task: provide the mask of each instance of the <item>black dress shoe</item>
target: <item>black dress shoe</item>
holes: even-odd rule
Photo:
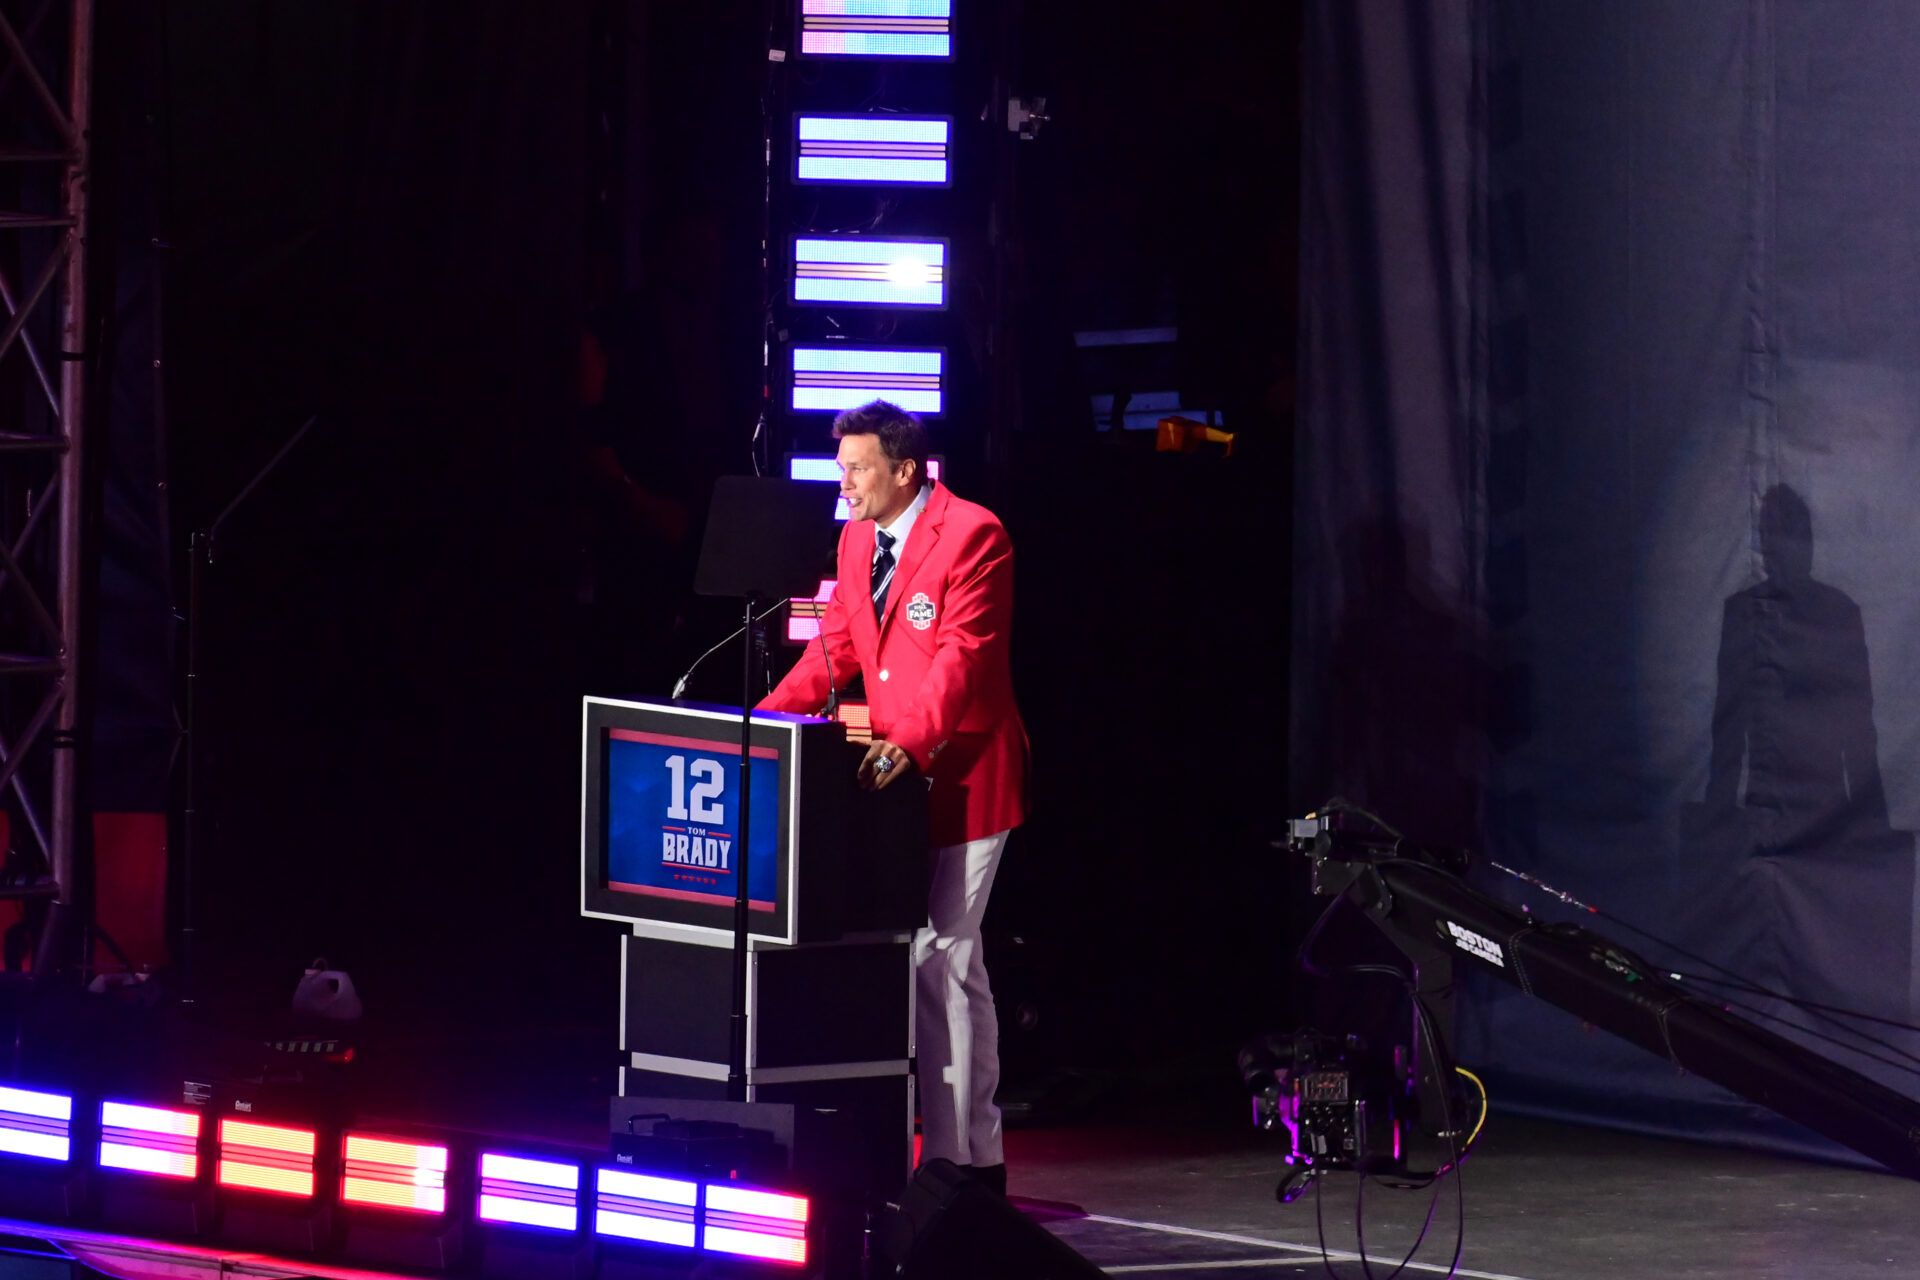
[[[1004,1198],[1007,1187],[1006,1164],[1000,1163],[996,1165],[971,1167],[970,1172],[973,1179]]]

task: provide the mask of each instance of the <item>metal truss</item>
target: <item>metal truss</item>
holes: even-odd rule
[[[75,890],[77,647],[81,593],[82,462],[86,352],[86,238],[93,0],[0,0],[0,421],[0,799],[9,820],[13,874],[0,887],[0,897],[47,896],[72,904]]]

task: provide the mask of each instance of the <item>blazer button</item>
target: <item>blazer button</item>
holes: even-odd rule
[[[878,678],[883,682],[888,681],[890,677],[890,673],[887,669],[883,669],[878,672]]]

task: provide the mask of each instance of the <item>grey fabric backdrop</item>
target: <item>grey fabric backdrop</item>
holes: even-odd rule
[[[1767,0],[1324,1],[1309,16],[1302,423],[1299,461],[1292,782],[1296,806],[1341,793],[1370,804],[1429,840],[1469,842],[1768,987],[1901,1020],[1915,1013],[1913,829],[1920,824],[1920,517],[1920,145],[1920,4]],[[1806,1145],[1807,1134],[1503,988],[1475,991],[1461,1013],[1461,1056],[1494,1070],[1509,1101],[1631,1125]],[[1870,1075],[1919,1093],[1905,1069],[1866,1063]],[[1480,877],[1483,889],[1534,906],[1514,882]]]

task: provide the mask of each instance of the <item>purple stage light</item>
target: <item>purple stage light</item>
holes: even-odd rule
[[[625,1170],[602,1167],[596,1169],[596,1198],[594,1231],[597,1236],[691,1249],[697,1244],[698,1183]]]
[[[939,416],[944,410],[945,352],[939,349],[863,346],[836,344],[828,346],[796,346],[791,352],[792,374],[789,408],[796,412],[837,412],[882,398],[921,416]]]
[[[570,1233],[578,1229],[580,1169],[577,1165],[489,1151],[482,1153],[480,1163],[480,1186],[476,1216],[482,1223],[518,1226]]]
[[[886,115],[802,115],[796,116],[794,181],[801,183],[925,186],[948,186],[951,180],[950,152],[951,118],[945,117]]]
[[[13,1086],[0,1086],[0,1153],[64,1163],[70,1159],[73,1098],[68,1095],[25,1089]]]
[[[801,236],[794,239],[792,301],[798,305],[847,305],[941,309],[947,305],[947,242],[939,239],[896,239],[861,236]]]
[[[808,57],[946,60],[952,57],[951,0],[802,0],[800,7],[800,55]]]
[[[98,1163],[101,1167],[189,1180],[196,1178],[199,1172],[198,1150],[201,1116],[195,1112],[108,1100],[102,1103]]]

